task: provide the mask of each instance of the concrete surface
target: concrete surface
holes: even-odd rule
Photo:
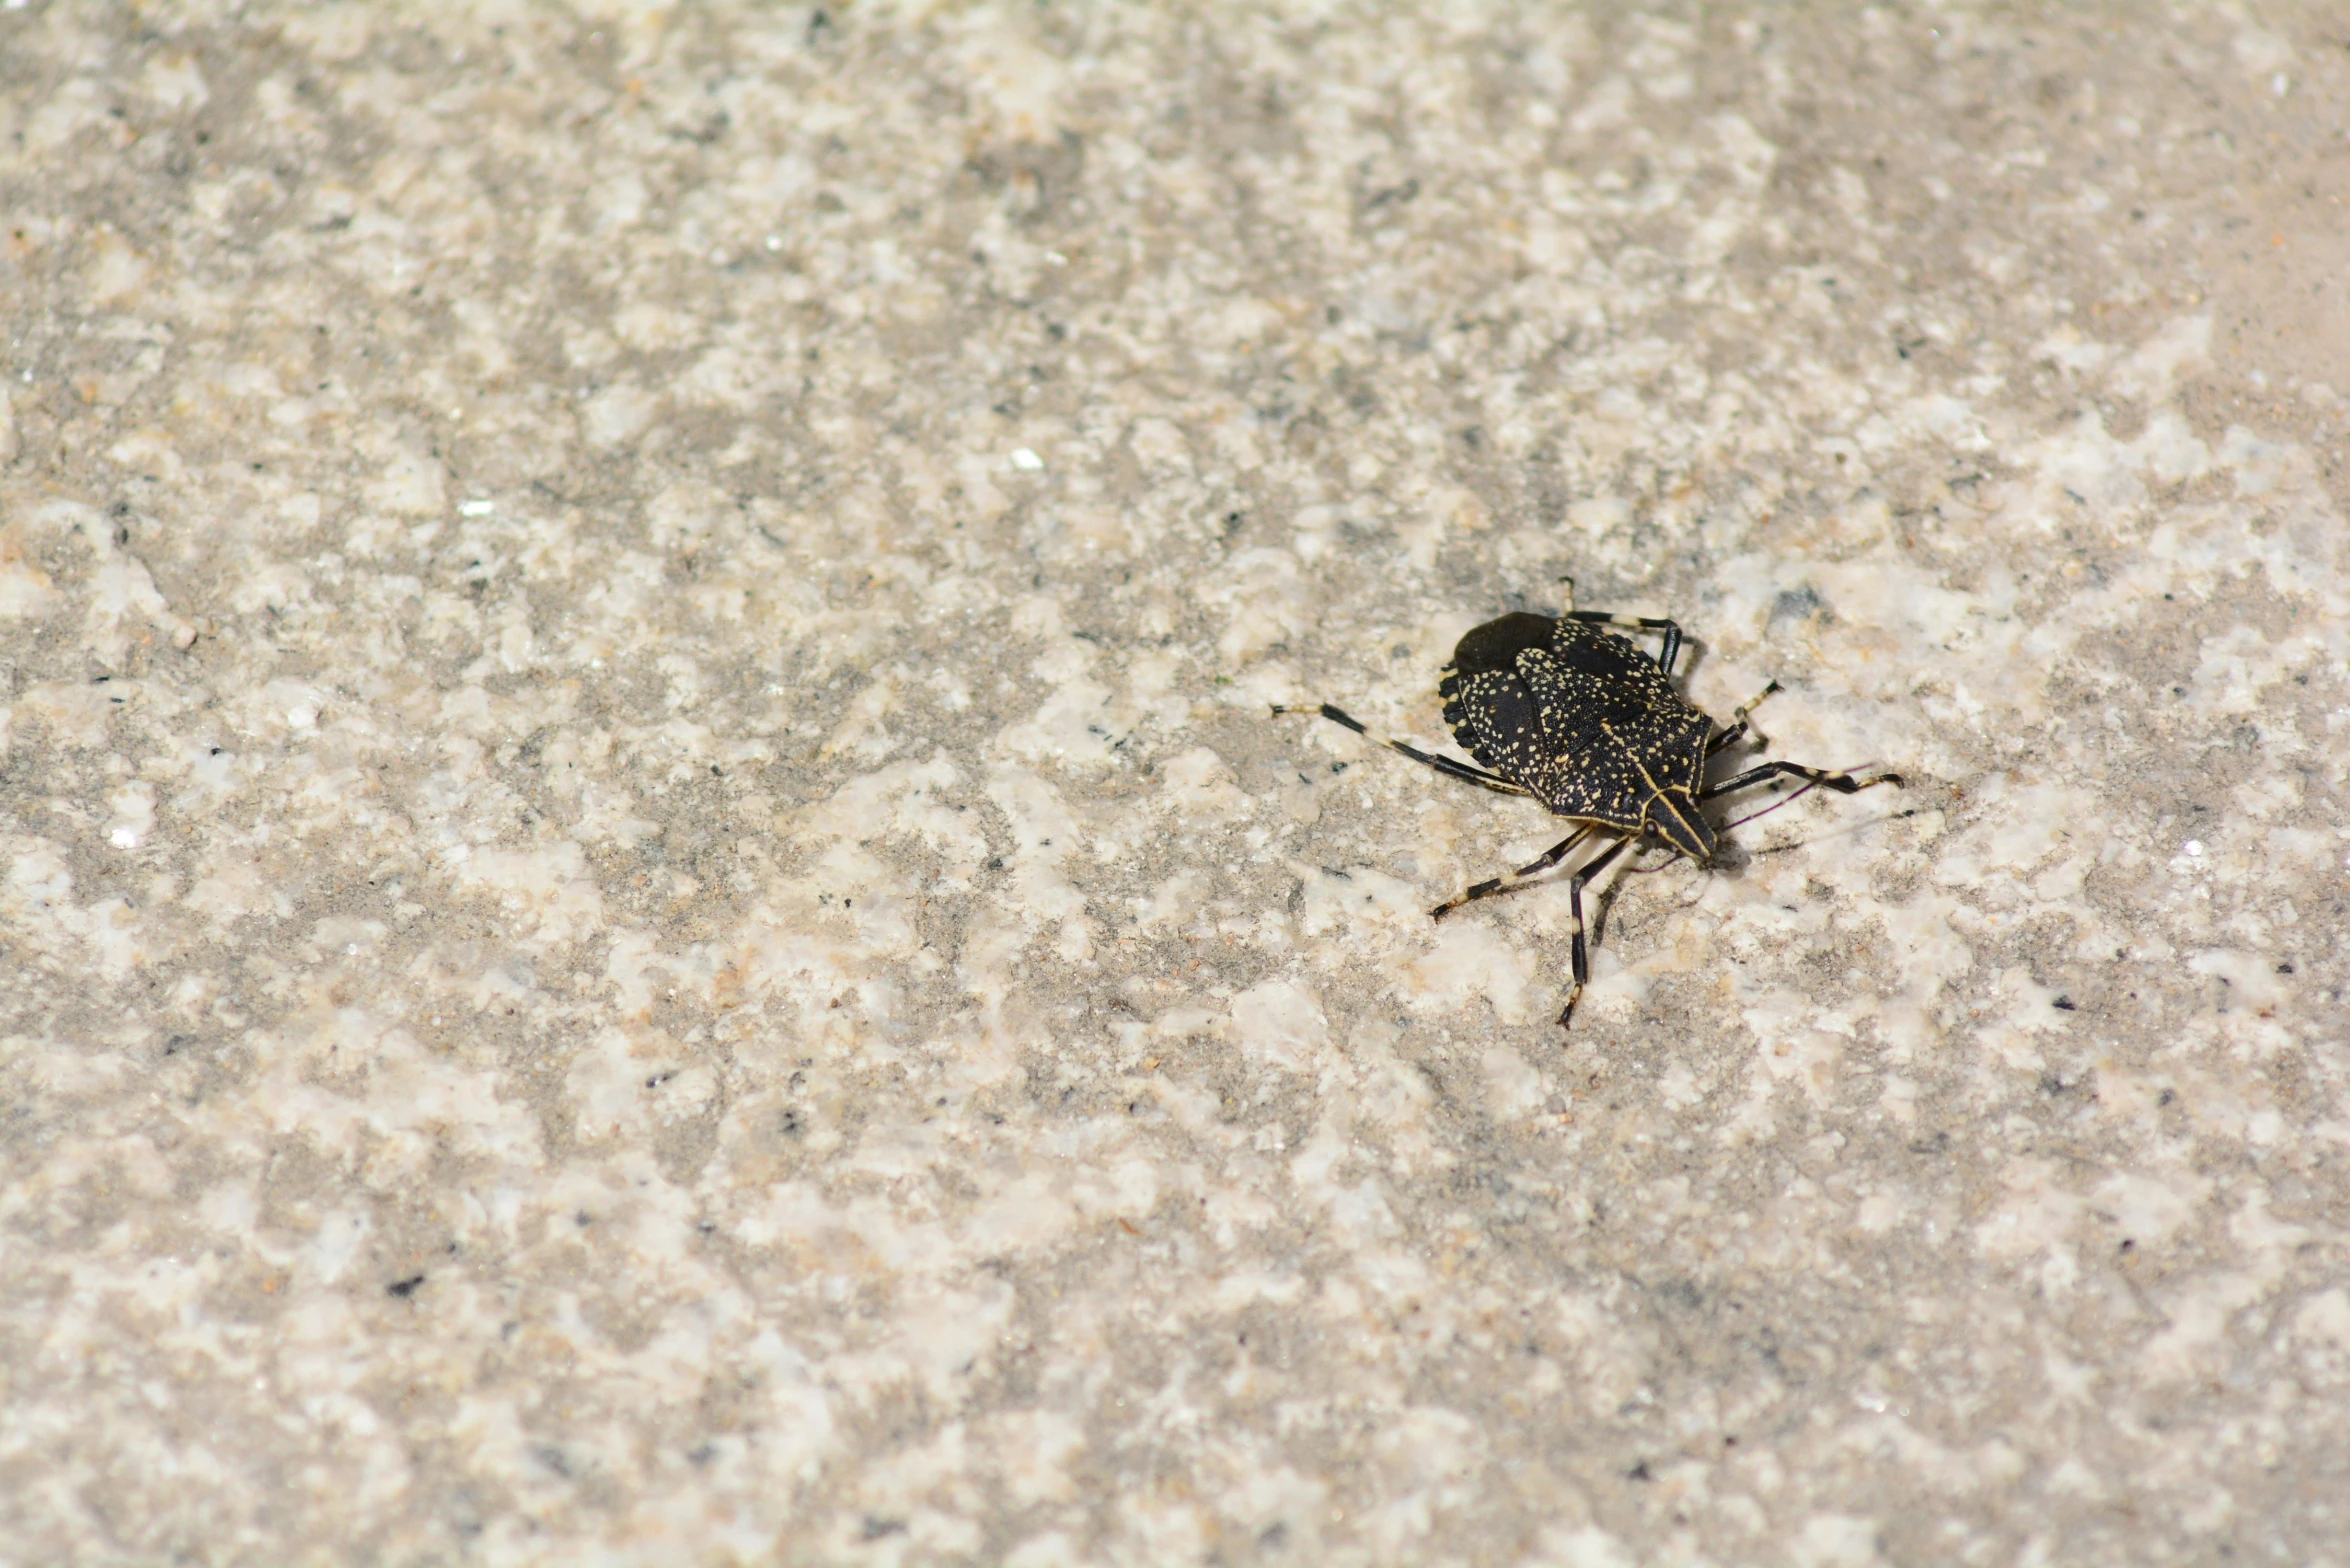
[[[2344,1022],[2350,577],[2343,567],[2350,43],[2338,6],[1437,7],[112,6],[12,1],[0,14],[0,736],[0,1407],[0,1563],[2344,1563],[2350,1547],[2350,1028]],[[1434,743],[1434,674],[1461,630],[1574,575],[1584,604],[1679,617],[1697,641],[1688,690],[1718,715],[1774,675],[1773,755],[1904,769],[1909,791],[1800,802],[1743,828],[1713,875],[1675,864],[1617,886],[1594,989],[1564,1036],[1565,890],[1541,887],[1432,926],[1425,907],[1559,835],[1537,808],[1460,787],[1267,702],[1325,697]]]

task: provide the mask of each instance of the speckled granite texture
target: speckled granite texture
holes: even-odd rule
[[[2345,558],[2350,41],[2337,6],[1431,7],[123,6],[8,0],[0,53],[0,1564],[1702,1564],[2350,1562],[2350,575]],[[1583,603],[1684,621],[1693,698],[1719,715],[1774,675],[1773,755],[1902,768],[1909,790],[1800,802],[1741,829],[1713,875],[1670,864],[1615,887],[1592,991],[1562,1036],[1566,890],[1540,887],[1432,925],[1429,904],[1555,840],[1556,823],[1266,704],[1321,697],[1435,743],[1435,673],[1462,630],[1569,575]]]

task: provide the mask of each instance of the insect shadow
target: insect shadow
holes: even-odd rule
[[[1476,766],[1379,734],[1332,704],[1272,705],[1274,714],[1315,713],[1449,777],[1503,794],[1530,797],[1576,825],[1573,832],[1530,864],[1469,887],[1430,911],[1436,920],[1472,901],[1508,891],[1567,860],[1587,843],[1603,843],[1569,877],[1573,986],[1558,1021],[1565,1027],[1589,977],[1583,889],[1628,850],[1653,841],[1711,870],[1722,848],[1718,830],[1699,808],[1704,804],[1785,776],[1805,781],[1779,805],[1818,787],[1846,794],[1903,780],[1891,771],[1826,770],[1786,761],[1764,762],[1714,784],[1704,781],[1710,760],[1744,737],[1768,744],[1749,714],[1779,687],[1774,680],[1721,726],[1682,697],[1672,678],[1685,636],[1674,621],[1573,609],[1571,580],[1563,614],[1511,611],[1464,634],[1438,685],[1445,720]],[[1619,632],[1662,637],[1655,659]]]

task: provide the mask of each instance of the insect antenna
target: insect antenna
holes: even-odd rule
[[[1722,825],[1718,831],[1724,832],[1777,810],[1795,801],[1827,780],[1815,778],[1809,780],[1798,789],[1764,807]],[[1899,820],[1915,814],[1914,810],[1901,812],[1886,820]]]
[[[1818,786],[1819,780],[1811,780],[1793,792],[1769,805],[1722,825],[1720,831],[1724,832],[1766,815],[1792,803]]]

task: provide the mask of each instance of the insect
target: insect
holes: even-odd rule
[[[1573,986],[1558,1022],[1565,1027],[1589,978],[1583,890],[1628,848],[1653,840],[1707,868],[1718,850],[1718,831],[1699,810],[1703,804],[1782,776],[1806,780],[1796,796],[1818,786],[1846,794],[1903,780],[1893,772],[1828,771],[1785,761],[1766,762],[1709,786],[1704,777],[1711,759],[1745,737],[1768,744],[1748,716],[1779,685],[1773,680],[1723,728],[1680,695],[1671,678],[1684,636],[1675,621],[1573,610],[1571,600],[1562,616],[1518,611],[1481,624],[1462,636],[1439,684],[1444,719],[1477,767],[1379,734],[1331,704],[1273,706],[1274,714],[1313,712],[1446,775],[1504,794],[1530,797],[1576,825],[1574,832],[1527,866],[1470,886],[1430,911],[1437,920],[1469,902],[1502,893],[1560,864],[1590,839],[1613,839],[1569,878]],[[1661,635],[1661,649],[1654,660],[1619,632]]]

